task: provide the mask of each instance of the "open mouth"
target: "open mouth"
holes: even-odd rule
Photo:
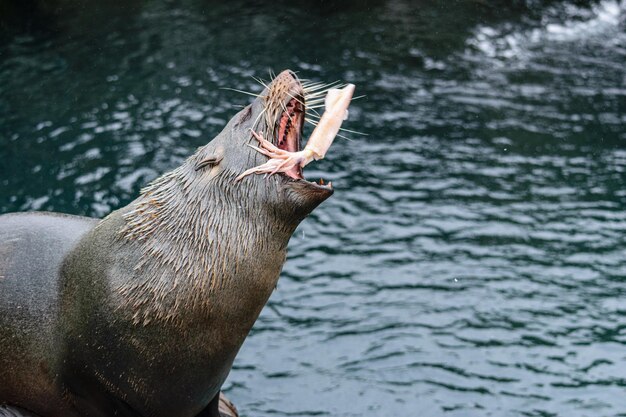
[[[302,94],[292,94],[288,95],[291,97],[282,107],[283,110],[275,121],[274,136],[276,139],[276,146],[282,150],[290,152],[300,152],[306,112],[305,111],[305,100]],[[295,167],[280,173],[293,180],[300,181],[327,190],[332,190],[332,182],[326,183],[321,177],[318,182],[312,181],[306,181],[303,174],[303,170],[301,166],[293,166]]]
[[[300,95],[294,95],[285,105],[283,110],[276,122],[275,127],[276,146],[281,149],[290,152],[299,152],[301,149],[301,143],[303,132],[305,117],[305,111],[304,98]],[[305,180],[302,167],[298,166],[294,167],[282,173],[289,178],[296,180],[302,180],[310,184],[326,188],[332,189],[332,183],[325,183],[322,178],[317,182],[310,182]]]
[[[263,164],[249,168],[234,179],[240,181],[250,174],[280,175],[293,183],[306,184],[332,194],[332,183],[325,184],[322,178],[319,182],[309,182],[304,179],[302,168],[314,160],[323,159],[347,114],[347,108],[354,92],[354,85],[350,84],[341,89],[331,89],[324,85],[309,84],[306,90],[292,71],[287,70],[279,74],[266,89],[265,95],[259,97],[263,100],[264,108],[255,120],[265,114],[265,129],[257,133],[254,128],[250,129],[252,137],[258,141],[258,146],[246,144],[269,159]],[[312,121],[307,118],[305,101],[312,97],[312,109],[325,107],[326,109],[318,121]],[[304,150],[300,150],[304,121],[316,125]]]
[[[299,152],[301,149],[302,133],[304,129],[305,113],[304,96],[292,94],[290,99],[284,106],[282,112],[276,121],[274,131],[277,147],[285,151],[292,152]],[[321,177],[318,182],[306,181],[300,166],[295,166],[289,170],[281,173],[285,176],[294,180],[302,180],[310,184],[322,187],[332,189],[332,182],[326,183]]]
[[[303,130],[305,111],[303,97],[297,97],[289,100],[277,121],[276,129],[277,147],[283,150],[291,152],[296,152],[300,151],[300,145]],[[294,179],[304,179],[301,167],[294,167],[283,174]]]

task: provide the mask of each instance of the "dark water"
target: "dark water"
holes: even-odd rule
[[[296,8],[280,1],[264,7],[252,2],[160,1],[75,2],[58,0],[44,5],[1,3],[0,70],[0,212],[46,209],[100,217],[133,199],[142,185],[178,164],[197,147],[211,139],[248,98],[220,87],[261,90],[251,76],[267,77],[268,69],[293,68],[306,78],[325,81],[340,79],[352,82],[366,98],[354,102],[348,127],[369,133],[349,141],[338,138],[327,158],[307,169],[309,177],[332,179],[337,193],[302,224],[290,244],[290,255],[277,289],[239,355],[224,389],[245,416],[625,416],[626,408],[626,2],[567,2],[389,1],[314,3]]]

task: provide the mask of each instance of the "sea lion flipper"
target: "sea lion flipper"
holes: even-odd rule
[[[238,411],[234,404],[222,393],[220,391],[219,400],[219,411],[221,417],[239,417]]]
[[[227,399],[225,395],[220,391],[200,414],[195,417],[239,417],[237,409],[231,401]]]

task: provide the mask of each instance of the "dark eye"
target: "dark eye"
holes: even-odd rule
[[[213,155],[198,161],[195,166],[195,171],[197,171],[208,166],[212,167],[213,166],[217,165],[223,158],[223,156]]]

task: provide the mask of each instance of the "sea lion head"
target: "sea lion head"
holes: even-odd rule
[[[301,168],[297,167],[285,173],[279,173],[272,175],[250,175],[237,182],[236,177],[248,169],[268,162],[266,157],[250,146],[258,144],[252,135],[252,131],[259,133],[279,148],[292,152],[301,150],[301,142],[305,117],[305,91],[302,84],[294,72],[287,69],[276,76],[252,102],[232,118],[220,134],[208,144],[197,151],[188,162],[193,167],[198,183],[204,186],[206,181],[217,180],[216,186],[238,189],[251,190],[256,196],[262,195],[264,204],[298,222],[322,202],[333,194],[332,186],[305,181]]]

